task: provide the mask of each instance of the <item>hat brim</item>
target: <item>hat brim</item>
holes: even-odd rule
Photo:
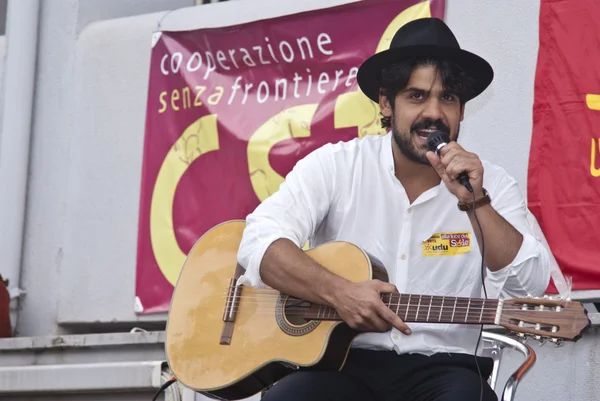
[[[390,65],[396,62],[415,57],[424,58],[433,56],[453,61],[462,66],[474,81],[473,85],[469,89],[465,101],[471,100],[483,92],[493,80],[494,73],[490,64],[482,58],[468,51],[447,46],[425,45],[409,46],[396,49],[391,49],[383,51],[372,56],[363,62],[357,73],[357,81],[359,86],[365,95],[375,102],[379,103],[379,84],[381,77],[381,71],[383,67]]]

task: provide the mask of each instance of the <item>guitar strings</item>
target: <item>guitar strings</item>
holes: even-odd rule
[[[261,293],[256,291],[252,291],[249,293],[245,293],[233,295],[228,292],[222,293],[222,298],[233,297],[239,298],[246,297],[261,297],[266,299],[284,297],[301,301],[301,299],[275,292],[271,293]],[[496,302],[499,300],[490,299],[486,300],[482,298],[450,297],[452,296],[422,295],[421,298],[425,303],[429,298],[433,297],[433,301],[437,301],[441,300],[445,303],[450,301],[463,302],[483,302],[483,301],[490,302]],[[409,294],[396,295],[395,293],[391,296],[390,301],[394,299],[401,299]],[[416,296],[411,294],[413,303],[417,301],[419,296]],[[381,295],[383,297],[388,297],[390,293],[386,293]]]
[[[423,303],[414,304],[417,299],[414,294],[409,294],[415,297],[413,302],[391,302],[394,298],[399,301],[403,301],[402,297],[408,294],[390,293],[386,293],[382,296],[390,296],[389,301],[383,300],[390,309],[396,309],[396,313],[400,316],[402,311],[406,319],[412,313],[416,311],[414,319],[427,312],[427,318],[421,320],[435,322],[464,320],[465,323],[479,323],[483,320],[490,321],[490,317],[487,313],[483,318],[483,312],[493,312],[497,311],[498,300],[478,299],[459,297],[421,295],[426,298]],[[227,299],[225,307],[229,307],[230,312],[238,312],[246,306],[251,309],[253,315],[267,315],[272,316],[281,305],[274,305],[272,301],[287,296],[276,290],[264,289],[252,289],[250,294],[233,295],[228,291],[222,295],[222,299]],[[283,308],[286,316],[304,316],[312,307],[312,302],[290,297]],[[323,314],[322,321],[339,316],[335,309],[321,305],[312,313]],[[517,305],[509,304],[504,304],[501,311],[528,311]],[[510,324],[510,318],[506,319],[501,315],[500,320],[501,324]],[[486,307],[486,302],[491,302],[497,304],[492,307]],[[442,303],[427,302],[427,298],[434,299]],[[460,305],[459,302],[470,302],[469,305]],[[244,305],[236,303],[245,300]],[[229,302],[236,304],[229,306]],[[529,305],[536,309],[535,305]],[[445,304],[450,301],[450,305]],[[549,307],[548,311],[553,310]],[[402,307],[401,311],[397,311]]]
[[[240,286],[243,290],[253,295],[264,295],[288,296],[287,294],[283,294],[277,290],[266,288],[261,288],[259,289],[250,287]],[[474,298],[438,295],[429,295],[423,294],[420,296],[425,297],[443,298],[446,300],[455,299],[468,301],[470,298],[473,303],[473,301],[499,301],[496,299]],[[569,303],[568,301],[556,299],[556,300],[549,299],[544,300],[553,304],[551,305],[543,305],[547,307],[559,306],[564,307]],[[414,297],[419,297],[419,295],[393,292],[395,293],[382,293],[381,295],[387,296],[391,294],[394,297],[400,297],[411,296],[415,299]],[[530,306],[540,306],[535,303],[537,299],[531,299],[531,303],[527,304]],[[228,291],[228,287],[222,294],[227,297]],[[505,304],[506,307],[509,304]]]
[[[228,299],[232,300],[237,299],[264,300],[264,302],[271,302],[280,298],[279,296],[269,295],[265,296],[261,294],[248,294],[246,295],[230,295],[228,296],[224,295],[220,297],[222,300]],[[390,302],[393,300],[383,300],[385,304],[394,305],[408,305],[412,304],[416,306],[418,304],[417,299],[411,300],[410,303],[405,300],[398,299],[402,302]],[[455,302],[457,306],[461,303],[469,302],[460,300],[456,301],[452,298],[448,298],[443,301],[444,307],[453,307]],[[497,309],[498,300],[478,300],[471,300],[471,306],[476,306],[477,304],[488,303],[495,303],[494,309]],[[301,302],[312,303],[312,302],[296,298],[287,298],[286,302],[290,303]],[[427,307],[430,305],[429,301],[424,299],[421,303],[421,307]],[[502,309],[505,309],[509,307],[514,307],[514,305],[508,304],[504,304]],[[431,306],[443,306],[438,302],[432,303]],[[518,306],[517,309],[522,310]]]
[[[382,297],[389,296],[389,301],[382,299],[390,309],[396,308],[396,312],[401,318],[404,313],[404,319],[409,323],[453,323],[476,324],[485,324],[491,320],[489,313],[497,311],[498,299],[486,299],[431,295],[421,295],[420,298],[426,298],[422,304],[414,304],[418,297],[414,294],[384,293]],[[227,300],[225,307],[229,307],[230,313],[237,313],[241,311],[256,316],[273,316],[278,308],[283,308],[285,317],[304,317],[313,307],[311,302],[285,295],[276,290],[268,289],[252,289],[247,294],[231,294],[229,290],[223,294],[222,299]],[[311,313],[324,316],[306,318],[306,323],[298,324],[299,328],[312,320],[329,321],[342,321],[336,309],[322,305]],[[519,327],[511,322],[512,318],[501,315],[497,325],[504,326],[510,326],[512,330],[516,330],[530,334],[546,335],[551,333],[545,329],[537,330],[533,327]],[[504,304],[501,311],[530,311],[533,309],[524,309],[516,304]],[[407,295],[414,297],[412,302],[390,302],[394,299],[401,301],[409,301],[402,299]],[[272,303],[279,298],[287,298],[285,305]],[[486,307],[486,302],[491,302],[497,304],[493,307]],[[528,306],[536,310],[540,305],[530,304]],[[443,302],[428,303],[427,298]],[[545,311],[553,311],[554,307],[548,307]],[[469,305],[458,304],[470,301]],[[554,337],[558,332],[552,332]],[[486,312],[486,316],[482,316],[483,312]],[[446,305],[447,301],[451,305]],[[402,307],[401,311],[397,310]]]
[[[467,313],[474,316],[482,311],[482,309],[480,308],[465,310],[468,308],[456,308],[453,313],[457,314],[462,313],[466,315]],[[288,312],[300,312],[305,313],[312,308],[309,306],[293,306],[284,308]],[[259,308],[248,308],[251,310],[264,310],[268,311],[278,309],[273,306],[256,304],[251,305]],[[431,312],[432,315],[440,315],[440,309],[438,308],[434,309],[432,306],[431,311],[426,308],[419,310],[419,314]],[[320,313],[328,314],[334,313],[334,309],[328,309],[324,310],[321,310]],[[236,312],[245,308],[237,306],[227,310],[230,310]],[[442,309],[442,315],[445,313],[452,314],[453,312],[452,307],[450,310]],[[497,309],[483,308],[484,312],[495,312]],[[416,312],[416,309],[410,309],[408,313]],[[407,312],[404,308],[401,312]],[[319,313],[319,311],[314,311],[315,313]]]
[[[232,294],[222,294],[221,297],[222,299],[231,298],[259,298],[271,300],[271,299],[284,298],[293,301],[311,302],[298,298],[289,296],[284,296],[273,294],[242,293],[234,295]],[[464,299],[452,297],[445,297],[443,300],[444,303],[451,302],[469,302],[469,299]],[[486,299],[474,298],[470,300],[471,303],[490,302],[498,302],[498,299]],[[429,296],[423,296],[421,301],[428,304],[429,300]],[[433,296],[435,297],[432,301],[434,302],[442,300],[442,296]],[[411,298],[411,303],[417,303],[419,299],[418,297]],[[395,298],[382,300],[389,301],[397,299],[405,300],[399,297],[393,297]],[[504,306],[513,306],[513,304],[504,303]]]
[[[424,310],[431,308],[435,308],[439,310],[439,308],[460,310],[458,309],[465,309],[481,311],[481,309],[489,311],[495,311],[498,309],[496,300],[481,300],[471,301],[471,305],[463,305],[453,301],[453,298],[449,298],[443,303],[444,304],[423,302],[419,305],[414,302],[385,302],[387,307],[401,307],[410,306],[414,308],[421,308]],[[223,300],[227,299],[227,302],[232,302],[245,300],[244,305],[264,305],[268,306],[273,305],[273,300],[279,299],[279,296],[271,295],[264,296],[263,294],[252,294],[250,295],[221,296]],[[313,305],[311,302],[298,299],[286,300],[286,309],[297,307],[304,309]],[[519,311],[524,309],[514,305],[506,304],[502,307],[502,311],[507,310]],[[487,307],[483,307],[487,303],[496,304],[495,306]],[[299,302],[309,304],[307,305],[292,305]],[[322,304],[322,308],[328,308],[328,307]],[[233,308],[239,308],[238,304]],[[450,302],[449,306],[446,301]]]
[[[496,304],[495,306],[482,308],[485,310],[497,310],[497,300],[481,300],[471,301],[471,305],[462,305],[457,302],[455,306],[453,298],[448,298],[443,304],[439,303],[432,303],[424,302],[419,305],[415,302],[384,302],[388,307],[403,306],[410,306],[428,309],[429,307],[434,308],[465,309],[474,309],[481,310],[481,307],[488,303]],[[265,296],[258,294],[254,294],[250,295],[222,296],[221,299],[231,301],[240,300],[248,300],[244,303],[253,305],[258,304],[273,305],[273,300],[280,298],[277,296]],[[520,307],[508,304],[504,304],[501,310],[523,310]],[[285,301],[287,304],[302,303],[312,304],[311,302],[298,299],[293,299]],[[323,305],[321,306],[325,308],[327,306]]]
[[[451,313],[442,313],[440,318],[439,313],[431,314],[430,319],[426,319],[422,314],[424,312],[419,312],[419,320],[415,314],[410,313],[405,321],[408,323],[450,323],[481,324],[494,324],[489,316],[483,316],[480,320],[476,313],[469,315],[464,312],[456,312],[453,317]],[[312,320],[326,321],[331,320],[342,320],[337,313],[328,313],[330,314],[325,314],[321,317],[310,317],[305,319],[307,323]],[[267,316],[271,317],[275,315],[275,310],[259,310],[254,310],[248,315],[255,316]],[[289,318],[294,317],[303,317],[306,311],[286,311],[283,315]],[[499,322],[500,325],[506,325],[510,324],[510,318],[501,318]],[[299,324],[301,327],[303,324]]]
[[[407,296],[412,297],[411,301],[414,302],[419,298],[416,297],[422,297],[425,303],[431,296],[436,301],[442,300],[444,304],[447,302],[466,302],[471,301],[471,303],[484,302],[498,302],[498,299],[471,298],[465,297],[446,296],[438,295],[423,295],[392,293],[382,293],[381,296],[388,296],[391,294],[392,299],[401,299]],[[271,298],[288,297],[292,299],[292,300],[303,301],[303,300],[284,294],[276,290],[262,289],[252,289],[248,292],[242,292],[242,294],[235,295],[236,298],[253,297]],[[522,310],[521,306],[505,303],[502,308],[506,310],[509,306]],[[229,293],[229,291],[222,292],[222,298],[233,297],[235,296]],[[534,303],[532,299],[532,303],[528,304],[530,308],[535,308],[541,306]],[[567,305],[560,304],[549,306],[545,306],[549,309],[555,306],[560,306],[564,308]],[[524,309],[527,310],[534,310],[532,309]]]
[[[449,312],[435,313],[431,313],[428,320],[425,313],[426,312],[419,312],[419,320],[425,322],[447,321],[464,322],[477,322],[479,323],[493,320],[488,314],[480,317],[478,313],[472,313],[468,314],[463,311],[452,314]],[[315,314],[305,319],[308,320],[326,320],[329,318],[339,318],[339,313],[328,312],[330,313]],[[262,315],[271,316],[275,315],[275,309],[253,309],[250,311],[244,311],[253,316],[256,315],[260,316]],[[286,310],[284,315],[290,317],[305,317],[307,310]],[[405,319],[410,320],[416,319],[416,314],[412,313],[408,313]],[[240,312],[239,310],[235,310],[232,312]]]
[[[427,308],[413,315],[412,311],[401,311],[405,314],[403,320],[409,323],[449,323],[480,324],[497,325],[489,314],[481,315],[481,309],[474,310],[473,312],[462,310],[445,310],[427,311],[427,317],[422,316]],[[548,324],[541,326],[544,328],[535,329],[533,323],[529,323],[530,327],[524,326],[519,326],[511,322],[511,317],[500,316],[499,325],[508,328],[513,331],[536,335],[557,337],[558,331],[554,332],[550,331],[554,325]],[[342,320],[338,313],[332,309],[328,309],[315,316],[305,317],[306,322],[297,326],[302,326],[312,320],[327,321],[340,321]],[[243,311],[252,316],[267,316],[271,317],[275,315],[276,309],[270,304],[269,307],[248,308]],[[309,307],[286,307],[284,314],[287,317],[304,317],[310,309]],[[239,308],[234,307],[231,312],[239,312]],[[495,309],[486,308],[487,311],[495,311]],[[511,309],[507,310],[520,311],[521,309]],[[564,321],[569,322],[569,318]],[[478,317],[477,310],[480,314]],[[468,309],[464,307],[461,309]]]
[[[232,311],[234,312],[238,312],[241,310],[252,313],[257,312],[266,312],[270,314],[276,310],[276,308],[252,308],[248,309],[240,308],[233,308]],[[287,315],[290,313],[295,315],[300,314],[305,315],[310,308],[295,307],[297,308],[285,308],[285,314]],[[453,316],[463,316],[463,317],[468,315],[476,318],[480,310],[470,312],[464,311],[455,311]],[[326,315],[332,315],[338,313],[330,309],[330,311],[321,311],[321,314]],[[442,311],[442,316],[448,315],[452,316],[452,311]],[[431,311],[431,317],[439,316],[440,314],[438,309],[435,314]],[[427,314],[427,310],[422,310],[424,311],[419,311],[419,316]],[[408,313],[413,314],[414,310],[412,310]],[[490,317],[487,315],[483,317]],[[317,315],[317,312],[313,313]]]
[[[484,324],[495,325],[497,324],[489,322],[489,317],[486,319],[479,319],[475,316],[469,315],[463,311],[458,312],[451,316],[446,312],[442,313],[441,316],[432,315],[432,319],[417,319],[417,316],[408,316],[411,318],[406,320],[407,323],[445,323]],[[511,318],[501,316],[498,325],[508,327],[512,330],[530,334],[538,334],[544,336],[551,334],[553,337],[557,337],[558,332],[552,332],[542,329],[538,330],[533,327],[520,327],[515,324],[511,324]],[[342,321],[337,313],[329,313],[322,317],[312,318],[307,318],[306,323],[298,324],[290,323],[293,325],[300,327],[307,324],[312,320],[325,321]],[[252,311],[251,316],[272,316],[276,313],[274,309],[268,310],[259,310]],[[306,313],[306,309],[299,313],[290,312],[286,308],[285,316],[289,317],[302,316]]]
[[[494,306],[488,306],[483,303],[476,303],[472,302],[470,306],[457,304],[454,307],[454,301],[449,305],[422,303],[418,306],[416,303],[400,302],[385,303],[385,305],[389,307],[404,306],[410,306],[416,308],[428,309],[431,305],[431,308],[460,309],[474,309],[481,310],[483,305],[485,310],[497,310],[498,308],[497,304]],[[273,300],[266,299],[261,297],[251,296],[245,295],[247,296],[227,297],[222,297],[223,300],[228,299],[228,301],[243,300],[248,302],[244,302],[245,305],[255,305],[259,304],[268,305],[273,305]],[[312,305],[312,302],[299,300],[297,301],[288,301],[284,304],[295,307],[298,302]],[[501,310],[523,310],[520,308],[505,305]],[[326,305],[322,305],[323,309],[327,307]]]
[[[452,306],[443,307],[439,305],[432,305],[430,309],[428,305],[424,306],[419,307],[413,306],[409,308],[409,312],[415,311],[419,308],[419,314],[428,312],[439,315],[441,308],[442,310],[442,314],[447,313],[451,314],[453,312],[456,314],[461,313],[468,314],[475,314],[482,311],[493,312],[497,311],[497,308],[489,308],[458,306],[455,308]],[[270,303],[252,302],[254,303],[246,303],[228,308],[234,311],[237,311],[245,307],[259,307],[268,310],[270,309],[275,310],[276,306]],[[287,311],[301,311],[305,312],[311,309],[311,305],[296,305],[292,306],[286,306],[283,308]],[[333,313],[334,309],[324,306],[320,309],[321,313]],[[411,304],[394,304],[387,306],[391,308],[397,307],[405,307]],[[503,308],[503,311],[521,311],[517,308]],[[318,313],[317,309],[314,313]]]
[[[409,306],[426,309],[431,308],[467,309],[471,309],[480,311],[486,303],[496,304],[493,306],[485,307],[484,310],[497,310],[497,299],[471,299],[470,305],[463,305],[468,302],[468,298],[445,297],[440,304],[440,296],[434,296],[437,297],[436,302],[429,303],[426,298],[419,306],[416,298],[409,302],[402,302],[406,300],[398,298],[401,302],[392,302],[392,300],[384,300],[384,303],[390,308],[398,306]],[[266,294],[254,293],[238,295],[224,295],[220,298],[231,303],[234,299],[239,301],[246,300],[245,304],[262,304],[273,305],[273,301],[281,297],[281,293]],[[533,311],[538,310],[536,305],[530,304],[531,309],[523,309],[521,306],[512,304],[503,304],[502,311]],[[287,305],[298,302],[312,304],[310,301],[306,301],[292,297],[286,300]],[[554,311],[554,307],[547,307],[546,311]]]

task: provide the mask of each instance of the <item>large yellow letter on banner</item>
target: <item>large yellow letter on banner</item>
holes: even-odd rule
[[[340,95],[336,100],[334,125],[336,129],[342,128],[357,127],[357,136],[361,138],[367,135],[372,135],[385,134],[385,130],[380,126],[380,109],[379,104],[372,101],[362,93],[361,89]],[[388,26],[382,36],[375,51],[377,53],[389,49],[390,44],[394,35],[400,27],[413,20],[431,16],[429,1],[424,1],[408,8],[396,16]]]
[[[165,277],[171,284],[175,285],[186,256],[180,248],[175,235],[173,221],[173,204],[176,190],[179,182],[184,173],[195,160],[202,155],[219,149],[219,143],[217,127],[217,116],[213,114],[199,118],[187,128],[171,148],[161,166],[152,195],[150,217],[150,232],[152,247],[158,266]]]
[[[258,198],[261,202],[269,196],[278,190],[284,178],[273,169],[269,162],[269,153],[276,144],[284,140],[294,138],[305,138],[310,136],[310,124],[318,104],[307,104],[286,109],[271,118],[254,132],[248,143],[247,152],[249,173],[253,189]]]
[[[597,153],[600,154],[600,138],[597,139],[598,145],[598,149],[596,152],[596,146],[594,137],[591,140],[591,146],[590,169],[590,174],[594,177],[600,177],[600,167],[596,167],[596,157]],[[594,110],[600,111],[600,95],[594,94],[587,94],[586,97],[586,103],[589,109]]]
[[[598,149],[596,152],[596,146],[595,142],[596,142],[595,138],[591,138],[591,155],[590,168],[590,172],[593,177],[600,177],[600,167],[596,167],[596,155],[600,153],[600,138],[597,139],[598,145]],[[598,163],[600,164],[600,160]]]
[[[586,97],[586,103],[589,109],[593,110],[600,111],[600,95],[594,94],[587,94]]]

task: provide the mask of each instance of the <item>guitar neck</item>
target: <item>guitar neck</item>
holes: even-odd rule
[[[438,296],[407,294],[382,294],[382,301],[405,322],[430,323],[488,324],[494,324],[498,308],[498,299],[490,299]],[[323,305],[313,304],[310,309],[305,315],[306,320],[330,320],[337,321],[342,320],[335,309]]]

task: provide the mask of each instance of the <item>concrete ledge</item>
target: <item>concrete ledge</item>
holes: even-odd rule
[[[146,361],[139,362],[101,363],[8,367],[0,367],[0,394],[51,393],[129,391],[139,391],[159,388],[162,383],[161,378],[163,366],[163,361]]]
[[[132,345],[159,344],[164,344],[165,334],[163,331],[151,332],[117,333],[95,334],[56,336],[33,337],[19,337],[0,340],[0,353],[3,351],[28,351],[53,349],[76,348],[107,347],[114,347]]]
[[[571,299],[584,302],[599,302],[600,300],[600,290],[577,290],[571,292]]]

